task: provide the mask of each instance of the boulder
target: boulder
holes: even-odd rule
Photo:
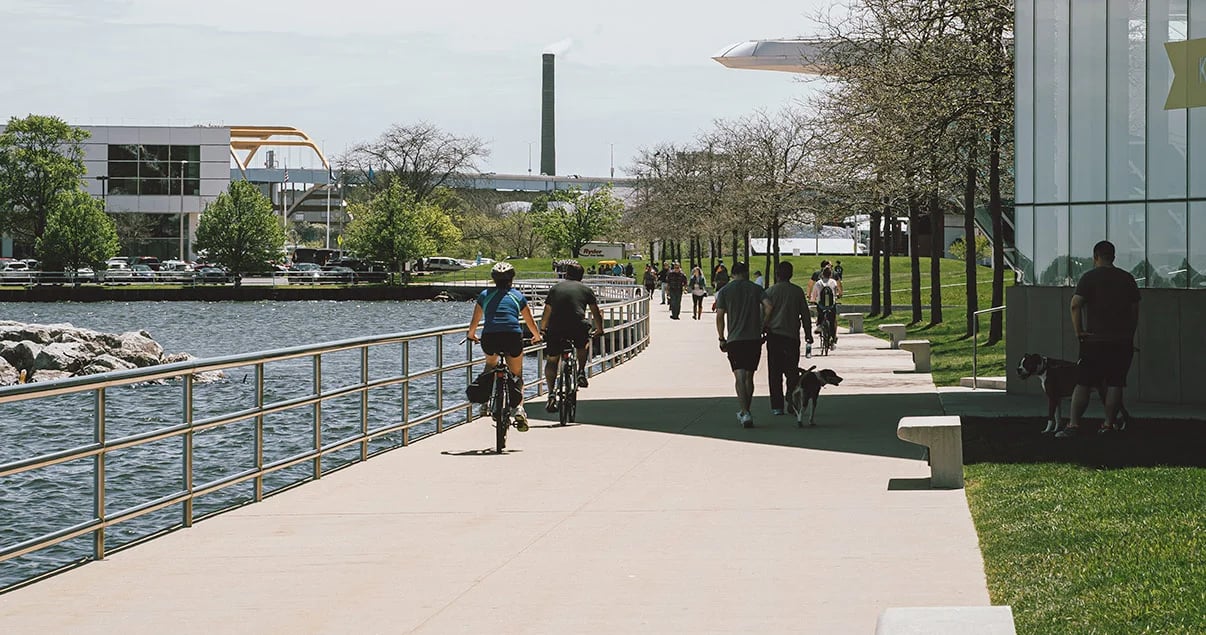
[[[96,374],[118,370],[124,370],[136,368],[135,364],[126,361],[108,354],[102,354],[92,359],[74,374],[79,375],[89,375]]]
[[[72,377],[72,373],[66,371],[56,370],[40,370],[32,373],[27,379],[27,381],[34,382],[45,382]]]
[[[5,341],[0,343],[0,355],[10,364],[19,370],[33,371],[37,356],[41,353],[43,346],[37,343],[28,341]]]
[[[0,386],[6,386],[19,383],[20,375],[20,371],[3,358],[0,358]]]
[[[38,370],[59,370],[74,373],[78,371],[96,356],[87,342],[54,342],[42,348],[35,358],[33,369]]]
[[[120,346],[111,351],[112,354],[134,364],[139,367],[153,366],[161,363],[163,354],[163,348],[143,331],[138,333],[130,332],[123,333],[118,337]]]

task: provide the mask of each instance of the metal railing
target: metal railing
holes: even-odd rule
[[[82,559],[103,559],[107,553],[130,545],[107,548],[106,529],[179,504],[183,510],[179,520],[159,531],[191,526],[194,521],[244,503],[233,504],[205,514],[194,513],[195,499],[247,482],[253,483],[253,503],[286,488],[265,492],[265,476],[309,462],[309,474],[301,482],[320,479],[324,474],[412,442],[411,433],[417,426],[434,423],[433,435],[475,419],[475,405],[466,402],[464,390],[485,358],[476,354],[471,342],[460,346],[444,342],[461,340],[468,325],[456,325],[383,336],[368,337],[149,367],[40,383],[23,384],[0,389],[0,404],[92,393],[92,441],[84,445],[0,464],[0,479],[47,468],[90,459],[93,496],[91,517],[14,544],[0,545],[0,563],[91,534],[91,553]],[[109,454],[172,439],[181,441],[181,487],[173,492],[113,510],[105,487]],[[106,433],[106,403],[108,394],[116,388],[143,385],[149,382],[178,382],[183,416],[156,428],[110,439]],[[631,298],[602,304],[606,327],[587,365],[591,375],[611,369],[643,351],[649,343],[649,298]],[[207,482],[197,482],[194,461],[198,434],[240,423],[254,425],[254,466]],[[201,374],[241,368],[254,368],[254,405],[195,418],[194,385]],[[301,410],[305,422],[313,418],[304,450],[273,460],[265,460],[265,416]],[[265,382],[273,362],[310,359],[312,384],[307,394],[266,402]],[[336,398],[359,398],[358,425],[354,431],[339,438],[324,438],[323,404]],[[346,385],[323,387],[323,355],[351,351],[358,357],[359,380]],[[370,424],[370,392],[389,386],[401,386],[400,405],[399,420]],[[411,390],[415,382],[425,379],[435,385],[435,410],[412,417]],[[418,346],[434,348],[435,366],[412,373],[412,351]],[[528,395],[543,395],[543,344],[525,350],[537,354],[536,380],[524,388]],[[339,466],[324,465],[324,457],[358,445],[358,456]],[[380,365],[383,358],[393,370],[389,375],[370,379],[370,355]],[[401,433],[401,442],[370,452],[370,442]],[[386,346],[402,348],[398,363],[379,356]],[[52,512],[43,512],[46,527],[59,520]],[[446,385],[447,376],[455,377],[453,386]],[[462,355],[445,355],[457,347]]]
[[[999,306],[977,311],[973,313],[974,324],[973,343],[973,365],[972,384],[973,390],[978,389],[978,350],[979,318],[981,314],[989,314],[1004,311],[1007,306]]]

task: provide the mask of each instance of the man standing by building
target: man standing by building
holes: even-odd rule
[[[784,415],[785,378],[789,387],[798,379],[800,352],[800,334],[803,329],[807,342],[811,344],[813,340],[809,307],[802,288],[790,282],[794,272],[793,265],[787,261],[781,261],[776,270],[776,283],[767,290],[767,296],[772,307],[766,326],[767,336],[766,343],[770,400],[773,415]]]
[[[1121,429],[1116,420],[1134,351],[1133,341],[1138,319],[1140,295],[1135,279],[1127,272],[1114,266],[1115,247],[1110,241],[1100,241],[1093,248],[1094,268],[1083,274],[1078,283],[1070,305],[1073,330],[1080,344],[1080,358],[1078,364],[1078,382],[1073,392],[1070,425],[1055,435],[1062,438],[1072,437],[1077,434],[1092,391],[1104,382],[1106,386],[1105,409],[1106,419],[1101,431],[1106,432]]]
[[[754,388],[754,375],[760,362],[762,325],[772,307],[764,290],[748,279],[748,264],[739,261],[732,267],[732,280],[716,294],[716,324],[721,350],[727,354],[735,378],[736,392],[740,409],[737,414],[738,422],[745,428],[753,428],[753,420],[750,410]]]
[[[670,306],[671,318],[676,320],[680,319],[681,302],[684,289],[687,284],[687,279],[681,268],[680,264],[677,261],[673,263],[671,271],[667,275],[667,292]]]

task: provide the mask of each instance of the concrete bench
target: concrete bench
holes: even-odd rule
[[[850,333],[863,333],[863,319],[864,317],[862,313],[843,313],[838,317],[848,320],[850,324]]]
[[[897,434],[899,439],[927,447],[929,463],[931,467],[931,488],[959,489],[964,486],[963,467],[963,457],[961,437],[961,421],[959,416],[916,416],[901,418],[898,424]]]
[[[899,343],[899,348],[911,352],[916,372],[926,373],[931,372],[931,346],[929,340],[904,340]]]
[[[884,609],[877,622],[875,635],[964,635],[973,633],[977,635],[1016,635],[1011,606],[957,606],[953,607],[913,607]]]
[[[878,326],[880,330],[890,335],[891,339],[891,349],[898,349],[900,341],[904,340],[906,336],[906,325],[902,324],[882,324]]]

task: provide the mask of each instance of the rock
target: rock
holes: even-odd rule
[[[66,371],[54,370],[41,370],[34,373],[26,380],[32,382],[43,382],[52,381],[57,379],[68,378],[72,376],[72,373]]]
[[[33,370],[60,370],[75,373],[95,356],[85,342],[54,342],[46,346],[35,356]]]
[[[139,367],[153,366],[161,363],[163,352],[162,346],[145,335],[145,331],[139,333],[127,332],[119,336],[120,346],[111,353]]]
[[[20,371],[3,358],[0,358],[0,386],[5,386],[19,383]]]
[[[0,355],[10,364],[19,370],[33,371],[36,357],[41,353],[43,346],[37,343],[26,341],[13,342],[9,341],[0,342]]]
[[[103,354],[94,358],[85,366],[77,371],[75,375],[89,375],[96,374],[118,370],[124,370],[136,368],[135,364],[126,361],[108,354]]]

